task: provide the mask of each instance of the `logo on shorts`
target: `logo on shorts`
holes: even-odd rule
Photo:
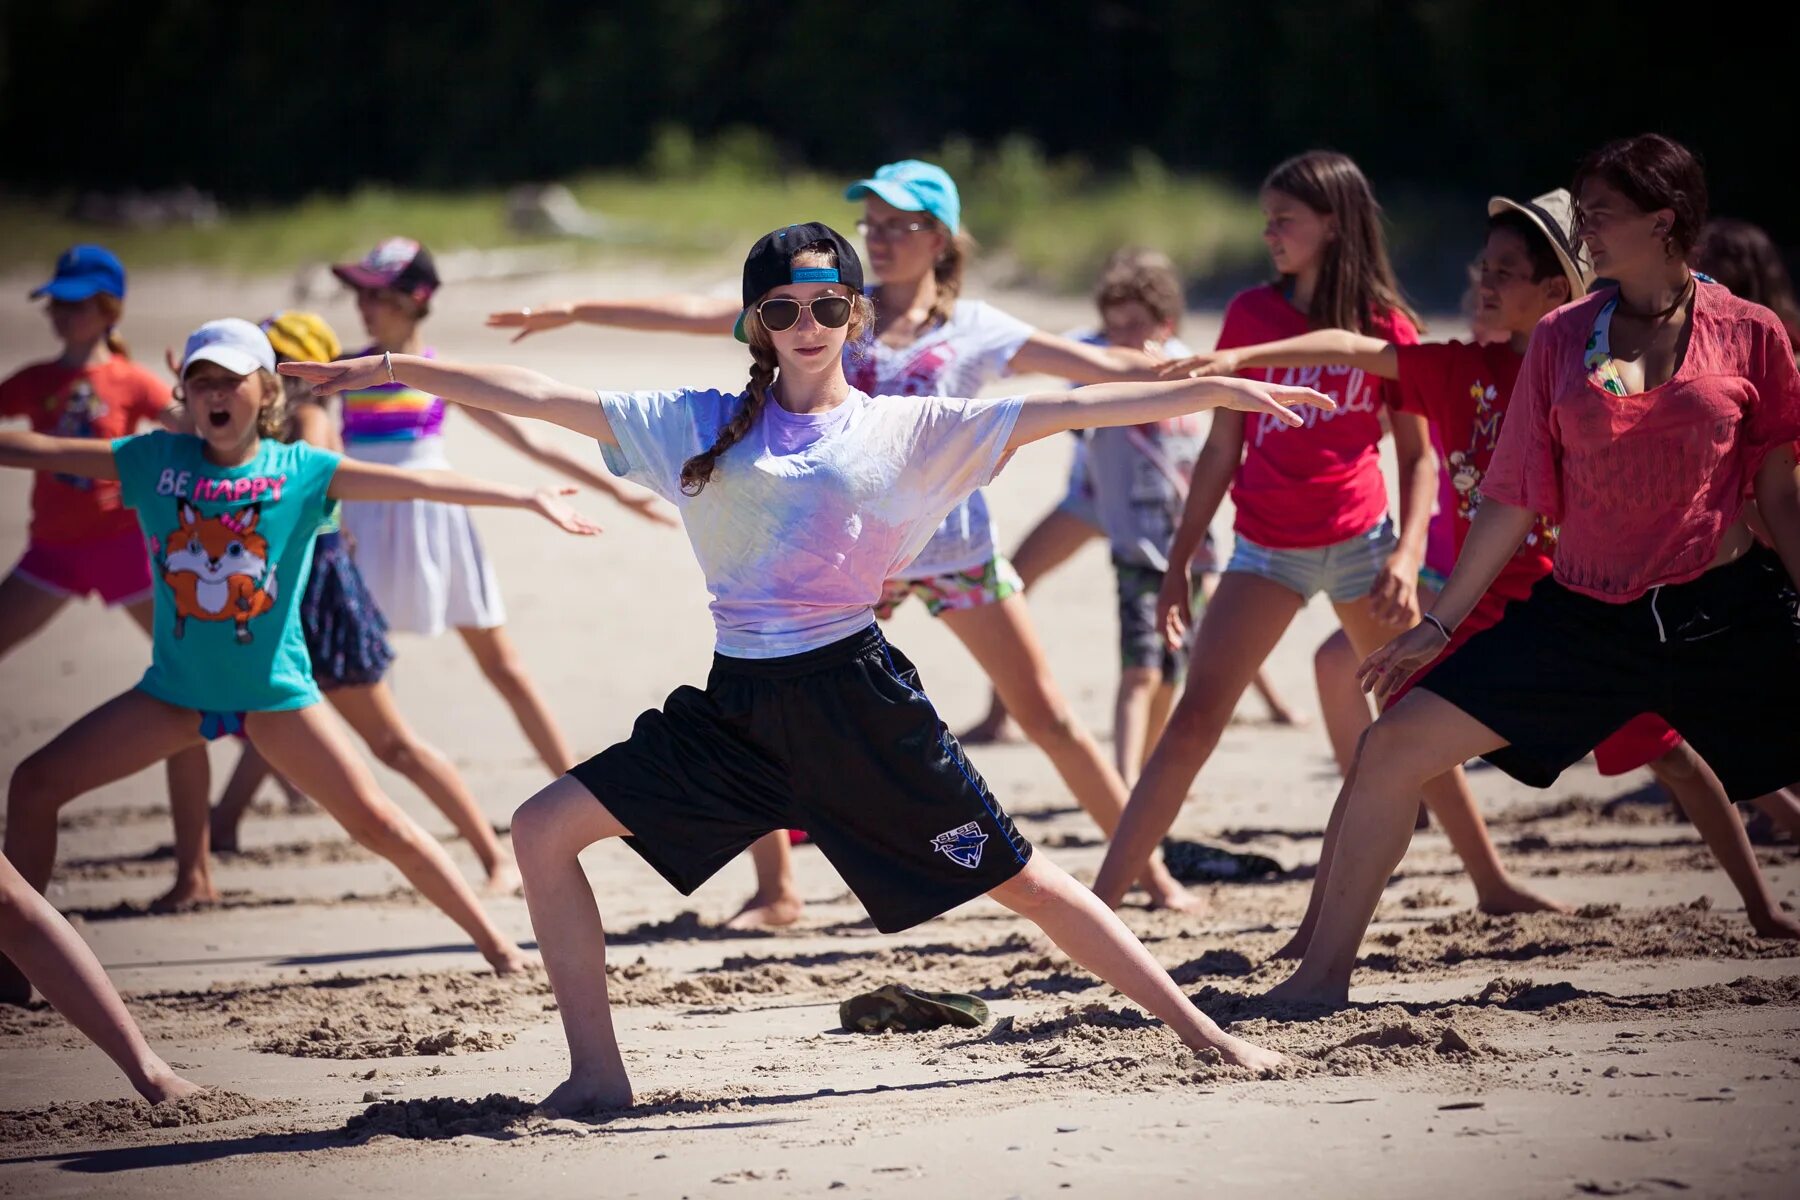
[[[933,849],[944,853],[952,862],[969,869],[976,869],[981,861],[984,845],[988,837],[976,822],[971,822],[955,829],[936,835],[932,840]]]

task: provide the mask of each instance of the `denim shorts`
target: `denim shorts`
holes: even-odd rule
[[[1261,546],[1239,534],[1225,573],[1257,574],[1299,594],[1304,601],[1322,590],[1333,603],[1348,603],[1366,597],[1383,565],[1398,545],[1392,521],[1387,517],[1365,533],[1325,547],[1313,549],[1278,549]]]

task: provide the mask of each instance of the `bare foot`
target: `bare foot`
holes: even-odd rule
[[[1211,906],[1207,898],[1189,890],[1173,878],[1159,861],[1150,868],[1142,885],[1148,894],[1150,908],[1189,913],[1198,915],[1207,912]]]
[[[633,1093],[628,1080],[623,1078],[613,1081],[570,1078],[556,1087],[537,1105],[538,1110],[566,1117],[575,1117],[589,1112],[626,1108],[633,1102]]]
[[[1305,728],[1310,724],[1309,719],[1302,713],[1284,705],[1269,704],[1269,724],[1282,727],[1297,728]]]
[[[1227,1063],[1257,1071],[1272,1071],[1287,1065],[1288,1059],[1278,1052],[1221,1032],[1220,1040],[1205,1048],[1214,1049],[1224,1057]]]
[[[1567,915],[1574,911],[1572,906],[1528,889],[1508,880],[1492,894],[1479,897],[1477,907],[1480,912],[1491,915],[1502,915],[1538,912],[1553,912]]]
[[[510,859],[502,859],[489,874],[481,889],[481,894],[489,896],[509,896],[519,894],[522,889],[522,880],[515,862]]]
[[[1752,914],[1750,919],[1754,931],[1758,937],[1787,940],[1800,940],[1800,922],[1787,913],[1778,911],[1760,915]]]
[[[1297,960],[1303,957],[1310,943],[1311,931],[1303,927],[1295,932],[1286,942],[1269,957],[1273,960]]]
[[[208,877],[194,878],[179,878],[170,890],[150,903],[150,911],[156,913],[172,913],[192,911],[218,904],[223,898]]]
[[[137,1088],[142,1097],[153,1105],[179,1100],[204,1091],[203,1087],[181,1077],[166,1065],[162,1063],[161,1070],[146,1078]]]
[[[783,894],[766,899],[759,895],[753,896],[734,917],[727,922],[725,927],[730,930],[747,931],[787,927],[796,923],[804,913],[804,901],[797,895]]]
[[[530,960],[515,946],[508,943],[501,952],[484,956],[497,976],[506,977],[527,971],[531,964]]]
[[[229,816],[216,806],[212,811],[209,821],[209,835],[210,849],[216,853],[232,853],[240,850],[239,837],[240,820],[236,817]]]
[[[963,745],[981,745],[1023,742],[1024,736],[1005,713],[991,713],[959,736],[957,740]]]
[[[1340,989],[1312,987],[1299,983],[1297,974],[1269,989],[1260,999],[1268,1006],[1288,1006],[1300,1008],[1334,1009],[1346,1007],[1348,1003],[1347,987]]]

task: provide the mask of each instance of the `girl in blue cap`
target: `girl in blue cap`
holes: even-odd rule
[[[118,330],[126,291],[125,268],[109,250],[97,245],[76,245],[60,255],[52,278],[30,295],[46,299],[45,312],[62,347],[58,358],[27,365],[0,383],[0,417],[27,419],[34,431],[55,437],[115,438],[168,422],[172,403],[168,385],[132,358]],[[152,628],[151,567],[142,534],[121,501],[117,483],[46,471],[35,475],[29,538],[25,554],[0,584],[0,659],[42,628],[73,599],[94,594],[108,607],[122,608],[147,633]],[[176,753],[166,764],[171,805],[178,832],[176,882],[154,907],[174,908],[218,900],[203,843],[210,776],[205,752],[197,748]]]
[[[299,617],[318,530],[342,499],[387,500],[415,498],[532,510],[572,534],[598,532],[551,492],[504,487],[442,471],[409,470],[353,461],[310,444],[275,441],[285,422],[273,348],[264,333],[250,322],[229,318],[204,324],[188,340],[181,366],[183,397],[197,434],[157,432],[105,442],[16,432],[0,433],[0,466],[52,471],[75,477],[119,482],[121,502],[135,512],[155,558],[153,663],[138,684],[80,719],[16,768],[8,792],[4,852],[30,886],[41,891],[52,875],[61,805],[88,791],[224,734],[243,733],[273,766],[323,806],[357,840],[390,860],[415,886],[463,928],[496,971],[507,974],[524,966],[519,949],[494,926],[441,847],[385,796],[321,703]],[[0,1001],[23,1002],[30,986],[12,963],[0,958]]]
[[[960,223],[960,195],[951,177],[935,164],[909,160],[888,164],[846,189],[846,198],[864,203],[861,230],[878,283],[868,290],[876,314],[871,338],[858,341],[844,363],[851,384],[875,396],[969,396],[1008,374],[1048,374],[1086,383],[1147,378],[1154,362],[1140,349],[1087,344],[1041,331],[991,305],[962,297],[964,273],[973,245]],[[1075,798],[1108,835],[1115,829],[1128,797],[1128,788],[1089,732],[1077,722],[1053,677],[1013,566],[1000,552],[985,498],[977,488],[946,514],[939,529],[911,562],[899,564],[876,609],[883,618],[914,595],[966,645],[1026,734],[1045,751]],[[518,330],[520,337],[578,322],[691,333],[722,333],[735,329],[740,312],[726,300],[678,296],[636,301],[590,301],[495,313],[488,325]],[[777,835],[756,844],[757,890],[735,923],[741,926],[784,925],[798,919],[801,909],[785,837]],[[1189,908],[1196,902],[1153,855],[1138,876],[1156,907]]]
[[[843,349],[874,322],[855,250],[826,225],[779,229],[758,242],[745,264],[739,320],[754,359],[747,391],[592,392],[514,367],[456,365],[414,356],[281,366],[326,393],[365,386],[388,375],[465,405],[547,420],[597,439],[609,467],[677,504],[712,597],[717,652],[706,688],[682,687],[637,720],[633,733],[538,793],[516,812],[512,829],[533,922],[571,1049],[572,1073],[545,1101],[562,1114],[629,1104],[632,1093],[611,1022],[602,921],[577,855],[591,843],[616,836],[686,894],[759,838],[791,826],[805,827],[885,932],[901,930],[985,894],[1033,921],[1072,958],[1171,1025],[1186,1044],[1258,1070],[1278,1065],[1280,1056],[1227,1035],[1193,1006],[1115,914],[1063,871],[1033,853],[940,720],[910,662],[882,636],[875,614],[889,579],[931,540],[943,519],[1023,445],[1073,428],[1138,424],[1229,404],[1289,424],[1303,419],[1287,405],[1332,403],[1314,390],[1238,380],[1121,384],[994,400],[895,395],[875,401],[846,378]]]

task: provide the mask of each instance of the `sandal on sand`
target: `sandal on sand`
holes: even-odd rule
[[[868,1033],[891,1032],[914,1032],[938,1028],[945,1024],[976,1029],[989,1021],[989,1009],[981,999],[966,994],[919,991],[900,984],[888,984],[874,991],[853,996],[840,1003],[839,1014],[842,1025],[847,1031]]]
[[[1281,875],[1284,869],[1280,863],[1265,855],[1233,851],[1203,843],[1170,838],[1163,841],[1162,846],[1165,866],[1176,880],[1183,883],[1239,882]]]

